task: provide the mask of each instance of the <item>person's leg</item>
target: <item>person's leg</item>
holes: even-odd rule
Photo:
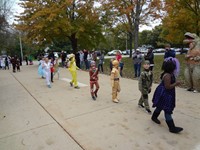
[[[158,124],[162,123],[157,119],[160,114],[160,113],[162,110],[163,109],[156,108],[153,113],[152,118],[151,116],[152,121],[153,121]]]
[[[165,112],[165,116],[166,122],[169,128],[169,131],[173,133],[178,133],[184,129],[180,127],[176,127],[174,123],[173,119],[171,115],[171,113]]]
[[[117,86],[115,82],[114,81],[114,86],[112,88],[112,101],[116,103],[120,102],[117,100]]]
[[[73,71],[70,71],[72,79],[70,83],[71,88],[72,87],[74,83],[74,77],[73,79],[74,74],[73,76]]]
[[[143,101],[144,103],[142,94],[141,92],[141,96],[138,102],[138,106],[142,108],[144,108],[143,103]]]
[[[150,66],[149,70],[152,71],[153,71],[153,66]]]
[[[94,95],[94,82],[90,82],[90,89],[91,95],[93,100],[97,100],[96,99]]]
[[[98,64],[98,69],[100,73],[100,68],[101,64]]]
[[[148,94],[143,94],[143,98],[144,104],[146,109],[150,109],[148,99]]]
[[[102,74],[104,72],[103,65],[102,63],[101,66]]]
[[[134,64],[134,69],[135,77],[137,77],[137,64]]]
[[[51,72],[51,82],[53,82],[53,72]]]
[[[96,90],[95,89],[94,93],[97,98],[97,93],[99,89],[99,85],[98,81],[95,82]]]
[[[13,72],[16,72],[16,64],[13,64]]]
[[[77,76],[77,72],[75,71],[73,71],[73,78],[74,84],[74,88],[79,89],[78,85]]]
[[[50,81],[50,72],[45,72],[46,79],[46,83],[49,88],[51,88]]]
[[[59,67],[57,71],[58,77],[59,80],[60,78],[60,72]]]
[[[120,76],[123,77],[123,73],[122,72],[123,68],[120,67]]]
[[[139,78],[140,76],[141,68],[141,64],[138,64],[137,68],[138,70],[138,74],[137,74]]]

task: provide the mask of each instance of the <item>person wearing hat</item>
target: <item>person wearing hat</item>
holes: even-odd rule
[[[70,54],[69,56],[69,60],[68,65],[69,63],[68,67],[68,71],[69,70],[72,76],[72,81],[70,83],[71,87],[74,86],[74,88],[79,89],[77,79],[77,71],[75,71],[80,69],[76,66],[75,55],[74,54]]]
[[[144,69],[141,73],[139,80],[139,89],[141,93],[141,96],[138,102],[138,106],[141,108],[145,108],[146,112],[149,114],[151,114],[151,112],[148,101],[148,95],[151,91],[152,84],[153,80],[153,74],[151,70],[150,72],[150,63],[147,59],[146,61],[144,61],[143,65],[143,69]]]
[[[112,62],[113,68],[112,66],[111,77],[112,95],[112,100],[114,103],[118,103],[119,102],[118,93],[121,91],[119,82],[119,78],[120,76],[118,68],[119,68],[119,62],[117,60],[113,60]]]

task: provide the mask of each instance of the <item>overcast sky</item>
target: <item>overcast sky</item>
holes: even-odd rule
[[[13,21],[14,23],[15,15],[19,15],[22,11],[23,13],[23,9],[17,4],[21,1],[17,0],[12,0],[12,2],[10,4],[12,14],[11,15],[9,18],[10,21],[9,21],[12,25]]]

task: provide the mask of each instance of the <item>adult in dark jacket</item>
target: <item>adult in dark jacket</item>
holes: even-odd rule
[[[75,57],[77,67],[80,68],[80,56],[79,52],[76,52]]]
[[[171,49],[171,45],[170,44],[166,44],[165,47],[166,52],[165,50],[165,52],[164,59],[170,57],[171,57],[175,58],[176,54],[175,50]]]
[[[144,57],[144,59],[149,61],[150,62],[150,66],[149,70],[151,70],[152,72],[154,65],[154,57],[153,48],[149,48],[147,53]]]

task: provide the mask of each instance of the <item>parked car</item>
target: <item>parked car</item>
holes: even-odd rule
[[[101,51],[97,51],[99,50],[95,51],[96,55],[99,57],[101,55]]]
[[[189,48],[183,48],[180,50],[180,54],[183,54],[188,52]]]
[[[108,56],[112,56],[116,55],[117,52],[120,52],[122,55],[122,51],[120,50],[113,50],[107,53]]]
[[[171,49],[176,51],[174,52],[180,52],[181,50],[181,48],[171,48]]]
[[[140,47],[136,50],[138,50],[143,54],[148,52],[148,49],[147,48],[143,48],[142,46],[142,48]]]
[[[123,51],[122,52],[123,55],[128,55],[127,50],[125,50]]]
[[[155,48],[153,52],[156,53],[164,53],[165,51],[165,49],[163,48],[157,48],[156,50]]]

